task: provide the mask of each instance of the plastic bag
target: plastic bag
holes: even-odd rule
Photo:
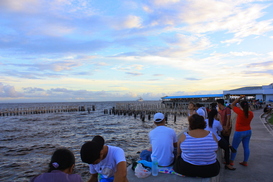
[[[149,176],[150,174],[151,176],[151,171],[150,171],[142,166],[142,164],[138,163],[135,169],[135,175],[139,178],[145,178]]]

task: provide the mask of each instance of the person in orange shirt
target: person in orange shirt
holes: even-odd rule
[[[233,110],[237,115],[235,130],[233,138],[232,146],[237,150],[238,146],[242,142],[244,150],[244,158],[243,162],[240,162],[241,165],[246,166],[248,165],[248,161],[250,154],[249,144],[251,136],[252,133],[250,124],[254,116],[252,111],[249,111],[249,106],[248,101],[244,100],[240,102],[240,99],[244,98],[246,96],[242,95],[234,101],[231,105],[231,107]],[[233,164],[233,162],[236,156],[236,153],[231,153],[231,157],[230,164],[234,165]],[[239,101],[240,103],[241,108],[237,107],[236,105]]]

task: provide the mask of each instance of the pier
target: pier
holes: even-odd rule
[[[10,108],[0,109],[0,116],[12,116],[36,114],[53,113],[70,112],[74,112],[89,111],[87,112],[95,111],[96,109],[95,105],[89,106],[82,106],[72,105],[70,106],[55,106],[37,107],[22,107]]]
[[[143,122],[146,120],[151,120],[151,119],[155,113],[159,112],[164,113],[166,121],[171,117],[174,122],[176,122],[176,118],[180,116],[187,116],[187,111],[188,103],[185,103],[175,107],[169,107],[167,106],[163,103],[159,101],[154,101],[148,102],[141,102],[121,103],[117,103],[116,106],[108,110],[104,110],[104,114],[108,114],[133,116],[134,118],[139,117]]]

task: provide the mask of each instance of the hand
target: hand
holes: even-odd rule
[[[239,99],[244,98],[246,96],[244,95],[240,95]]]

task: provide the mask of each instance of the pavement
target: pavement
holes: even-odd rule
[[[263,112],[263,109],[253,111],[254,117],[251,123],[252,133],[250,144],[250,155],[247,167],[241,165],[238,163],[243,161],[243,148],[241,143],[237,151],[237,155],[234,162],[234,167],[237,168],[235,171],[221,170],[220,175],[221,182],[273,182],[273,131],[269,124],[265,120],[265,119],[260,117]],[[233,121],[235,124],[235,117],[233,114]],[[229,140],[232,141],[232,136]]]
[[[260,117],[263,112],[263,109],[253,111],[254,117],[251,123],[252,132],[252,136],[250,142],[250,152],[251,152],[247,167],[241,165],[238,163],[243,161],[243,148],[241,143],[237,151],[237,155],[234,162],[234,167],[237,168],[235,171],[225,170],[223,164],[221,164],[221,169],[220,173],[217,177],[211,178],[198,178],[182,177],[172,174],[165,174],[161,173],[156,177],[150,175],[149,177],[145,178],[137,178],[134,174],[129,165],[127,169],[127,177],[130,182],[172,182],[176,181],[193,182],[273,182],[273,128],[265,120],[265,119]],[[233,130],[235,125],[236,114],[232,113]],[[232,138],[234,131],[232,131],[230,140],[232,143]],[[220,163],[224,161],[218,158]],[[224,155],[218,155],[220,158]]]

